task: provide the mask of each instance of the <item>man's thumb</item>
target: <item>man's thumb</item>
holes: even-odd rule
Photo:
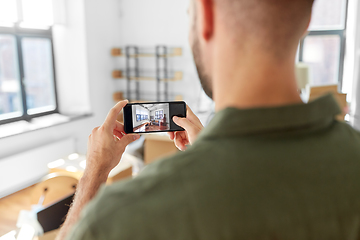
[[[189,132],[190,131],[192,130],[193,126],[193,124],[186,118],[182,118],[175,116],[173,118],[174,123],[185,129],[185,130]]]

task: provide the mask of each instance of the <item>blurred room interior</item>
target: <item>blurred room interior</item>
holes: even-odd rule
[[[109,110],[118,101],[127,99],[131,102],[150,101],[185,101],[200,118],[203,124],[207,125],[214,115],[214,103],[203,91],[199,82],[188,40],[188,0],[4,0],[0,0],[0,240],[15,239],[20,230],[32,237],[39,235],[39,239],[53,239],[62,217],[53,217],[51,206],[61,201],[69,201],[86,165],[87,139],[93,128],[102,124]],[[343,111],[338,118],[360,130],[360,84],[360,3],[356,0],[316,0],[308,35],[300,42],[296,61],[299,93],[305,103],[329,92],[335,95]],[[110,174],[108,183],[136,176],[143,167],[162,157],[175,153],[177,149],[165,133],[146,135],[128,147],[120,164]],[[37,217],[40,224],[34,222]],[[117,120],[122,121],[122,114]]]

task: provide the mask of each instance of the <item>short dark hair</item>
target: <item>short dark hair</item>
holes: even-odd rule
[[[288,49],[294,42],[299,40],[307,28],[308,21],[311,15],[314,0],[213,0],[218,10],[219,16],[224,19],[224,22],[228,22],[228,25],[238,37],[245,38],[250,36],[252,40],[260,39],[257,43],[266,49],[276,51],[276,55],[288,50]]]

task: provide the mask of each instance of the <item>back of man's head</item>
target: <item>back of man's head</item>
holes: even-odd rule
[[[263,49],[275,51],[278,55],[289,50],[288,48],[297,43],[306,30],[308,25],[314,0],[213,0],[216,8],[219,19],[222,25],[228,29],[229,34],[238,39],[250,40],[249,42],[257,44]]]
[[[220,92],[225,94],[229,92],[226,86],[233,86],[237,83],[241,89],[233,88],[239,96],[239,91],[244,88],[244,83],[238,79],[245,79],[251,76],[254,80],[254,72],[247,72],[256,68],[257,72],[266,72],[264,69],[260,71],[258,66],[265,67],[274,75],[274,70],[279,71],[277,78],[279,83],[280,74],[285,79],[295,78],[295,72],[292,72],[299,41],[306,31],[310,20],[314,0],[193,0],[189,10],[192,26],[189,37],[195,61],[203,88],[209,97],[213,97],[213,86]],[[287,80],[290,87],[296,90],[294,94],[299,97],[294,83],[290,84],[291,80]],[[224,79],[231,79],[232,84],[224,84]],[[218,99],[226,97],[216,93]],[[213,77],[219,80],[213,82]],[[272,83],[273,88],[277,87]],[[286,72],[287,76],[283,76]]]

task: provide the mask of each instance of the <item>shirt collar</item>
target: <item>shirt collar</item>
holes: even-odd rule
[[[301,132],[318,130],[327,127],[335,120],[335,116],[341,113],[340,109],[332,94],[329,94],[307,104],[297,104],[278,107],[268,108],[239,109],[235,108],[227,108],[217,113],[209,124],[200,135],[199,139],[240,136],[243,135],[251,135],[269,133],[279,133],[300,130]]]

